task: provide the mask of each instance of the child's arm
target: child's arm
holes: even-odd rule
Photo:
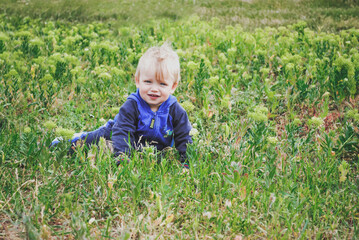
[[[191,135],[190,137],[189,133],[192,128],[188,118],[188,116],[186,112],[179,103],[176,103],[171,106],[170,113],[173,119],[174,134],[175,146],[179,153],[181,158],[180,160],[182,164],[187,164],[187,153],[186,155],[187,148],[187,144],[192,142]]]
[[[72,138],[71,141],[72,144],[76,144],[77,141],[81,139],[82,140],[83,140],[85,144],[89,146],[89,145],[94,144],[98,144],[99,141],[101,137],[105,138],[106,140],[110,140],[111,133],[111,129],[113,125],[116,120],[117,116],[116,115],[115,120],[110,119],[106,124],[95,130],[90,132],[84,132],[75,134]]]
[[[99,139],[102,137],[106,139],[106,140],[110,140],[110,136],[112,127],[116,119],[115,117],[115,120],[110,119],[106,124],[95,130],[94,131],[86,132],[75,133],[68,141],[71,142],[72,146],[75,146],[79,140],[84,141],[82,142],[88,146],[92,144],[98,144]],[[65,140],[61,137],[56,137],[52,142],[50,146],[51,147],[52,147],[56,146],[59,142]],[[72,154],[72,151],[69,152]]]
[[[127,100],[121,107],[117,118],[112,128],[112,139],[114,150],[115,157],[118,157],[120,155],[125,154],[129,156],[132,148],[132,144],[135,140],[135,132],[137,127],[138,115],[139,115],[136,101],[131,100]],[[130,139],[130,142],[127,141]]]

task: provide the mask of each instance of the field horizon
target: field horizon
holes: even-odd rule
[[[144,25],[153,20],[165,19],[173,21],[184,20],[197,15],[201,20],[208,21],[214,17],[218,18],[221,26],[240,24],[244,30],[252,31],[257,28],[287,26],[302,21],[306,21],[309,28],[316,31],[333,32],[353,28],[359,28],[358,20],[359,14],[359,2],[355,0],[331,0],[327,1],[321,0],[282,0],[278,1],[268,0],[187,0],[170,1],[164,0],[156,1],[152,0],[148,1],[138,0],[134,1],[126,0],[107,0],[103,1],[87,0],[80,0],[75,2],[66,0],[53,1],[35,0],[16,1],[10,0],[2,0],[0,4],[0,14],[17,18],[29,17],[33,19],[41,19],[45,21],[66,21],[74,23],[90,23],[94,21],[100,21],[118,27],[136,25]]]

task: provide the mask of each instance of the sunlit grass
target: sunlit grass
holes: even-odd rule
[[[354,29],[330,34],[310,30],[304,21],[286,27],[266,28],[248,31],[237,25],[221,28],[220,18],[203,21],[195,17],[179,21],[162,20],[135,27],[115,27],[108,23],[96,22],[86,24],[10,18],[2,16],[0,25],[0,237],[39,239],[61,238],[90,239],[108,238],[209,239],[232,239],[241,237],[273,239],[324,238],[350,239],[358,235],[358,169],[359,75],[358,30]],[[143,152],[134,152],[130,162],[117,165],[103,142],[88,149],[79,146],[73,155],[68,155],[69,143],[65,140],[55,148],[49,148],[51,141],[59,134],[66,136],[76,132],[94,130],[115,115],[129,94],[135,90],[133,75],[139,58],[148,47],[160,44],[170,39],[181,60],[181,81],[174,95],[188,112],[190,120],[197,132],[188,153],[190,164],[188,172],[181,167],[175,149],[164,154],[147,147]]]
[[[321,1],[305,0],[297,1],[293,0],[287,1],[283,0],[279,1],[269,0],[226,0],[222,1],[212,0],[182,0],[174,1],[160,0],[162,1],[124,0],[119,1],[111,0],[98,1],[90,0],[82,0],[74,2],[65,0],[57,1],[31,0],[33,1],[19,1],[5,0],[0,3],[0,11],[6,15],[23,18],[27,16],[34,18],[85,22],[98,21],[105,21],[117,26],[130,25],[142,25],[153,19],[168,19],[173,20],[186,19],[194,14],[205,20],[209,20],[214,17],[219,17],[222,26],[240,24],[247,30],[254,30],[255,28],[268,26],[277,27],[295,23],[300,20],[306,20],[312,29],[323,31],[338,31],[343,29],[358,28],[358,12],[359,7],[357,1],[353,0],[349,1]]]

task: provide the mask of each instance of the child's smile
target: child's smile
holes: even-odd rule
[[[149,94],[150,98],[154,100],[155,100],[160,96],[153,94]]]
[[[160,74],[156,71],[156,66],[152,66],[141,72],[140,76],[136,80],[136,85],[139,90],[140,95],[143,100],[147,102],[150,107],[152,111],[156,112],[161,104],[168,99],[169,95],[173,93],[177,86],[177,83],[174,83],[174,80],[168,76],[169,75],[164,73]]]

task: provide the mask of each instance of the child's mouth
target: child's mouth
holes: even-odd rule
[[[153,100],[155,100],[156,99],[160,97],[157,95],[152,94],[148,94],[148,96]]]

